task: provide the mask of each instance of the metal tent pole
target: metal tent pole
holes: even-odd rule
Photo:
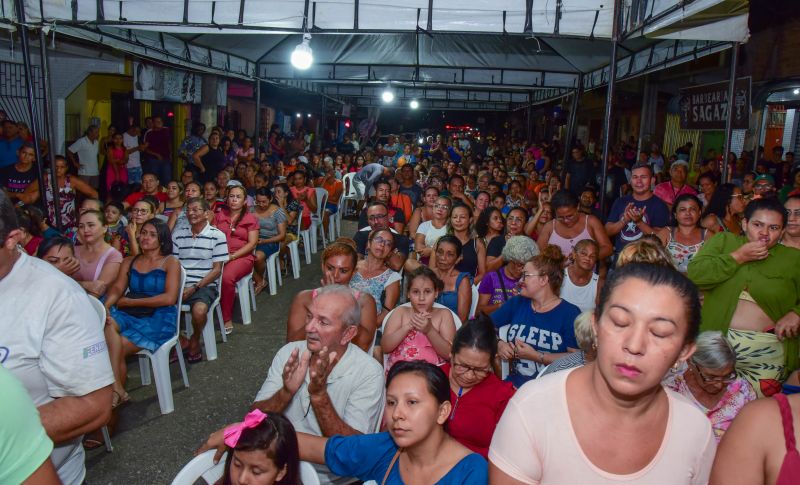
[[[604,123],[604,135],[601,170],[600,205],[601,214],[606,214],[606,184],[608,160],[611,134],[610,134],[612,107],[617,70],[617,57],[619,30],[620,0],[615,0],[613,13],[612,47],[611,60],[609,66],[609,78],[607,89]]]
[[[259,78],[256,78],[255,83],[256,96],[255,123],[254,135],[255,139],[255,159],[259,160],[261,148],[259,139],[261,134],[260,126],[261,128],[261,82]]]
[[[575,127],[580,96],[581,96],[583,84],[583,74],[581,73],[578,78],[578,85],[573,94],[570,109],[566,138],[564,144],[564,152],[563,159],[566,161],[570,153],[575,133]]]
[[[26,92],[28,100],[28,111],[30,118],[30,128],[32,132],[34,149],[36,157],[38,182],[41,190],[45,187],[43,165],[39,143],[40,137],[38,125],[38,113],[33,85],[34,79],[32,73],[27,27],[25,25],[25,21],[24,0],[15,0],[15,6],[23,57],[25,73],[25,78]],[[47,208],[45,197],[41,197],[40,200],[45,214],[47,214]]]
[[[44,135],[49,147],[49,155],[50,183],[53,196],[54,218],[53,222],[59,232],[63,232],[60,210],[60,203],[58,182],[56,170],[54,140],[50,115],[50,110],[52,106],[52,100],[50,94],[50,88],[49,63],[47,47],[47,37],[43,28],[39,33],[41,74],[42,82],[42,89],[44,96],[43,118],[44,130]],[[43,188],[40,193],[45,195],[45,191]]]
[[[722,178],[724,182],[729,182],[728,154],[731,150],[732,143],[731,136],[732,138],[733,122],[732,115],[734,104],[734,97],[736,78],[739,46],[739,42],[731,42],[731,49],[730,76],[727,97],[727,108],[725,146],[723,157]]]

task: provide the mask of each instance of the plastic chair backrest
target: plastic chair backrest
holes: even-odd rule
[[[434,308],[444,308],[450,311],[453,318],[456,331],[462,326],[462,322],[456,313],[447,307],[438,303],[434,303]],[[385,331],[385,327],[390,318],[394,311],[401,307],[411,307],[411,302],[407,302],[396,307],[389,312],[384,319],[381,325],[381,333],[383,334]],[[383,364],[385,369],[388,359],[388,355],[384,354],[384,360]]]
[[[182,468],[172,481],[172,485],[193,485],[198,479],[202,478],[207,484],[214,484],[224,475],[224,467],[227,454],[226,452],[217,464],[213,464],[213,458],[216,450],[209,450],[195,457]]]
[[[301,461],[299,469],[300,473],[300,479],[303,485],[321,485],[318,475],[314,466],[310,463],[305,461]]]
[[[343,197],[351,198],[355,198],[357,196],[357,192],[354,186],[354,179],[356,174],[355,172],[351,172],[344,175],[342,180],[344,186],[343,193]]]
[[[178,262],[180,270],[180,284],[176,304],[176,325],[175,329],[176,333],[175,336],[179,335],[181,326],[181,318],[182,296],[184,291],[186,279],[186,272],[182,265],[181,266],[179,260]]]
[[[480,295],[478,290],[479,288],[479,284],[476,284],[471,287],[472,296],[471,305],[469,312],[468,318],[473,319],[475,316]]]
[[[315,190],[316,194],[317,206],[316,217],[321,220],[323,215],[324,210],[329,197],[327,190],[321,187],[316,187]]]

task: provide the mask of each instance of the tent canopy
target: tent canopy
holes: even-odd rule
[[[437,107],[467,108],[471,103],[489,109],[509,109],[515,105],[547,101],[583,86],[588,89],[607,83],[611,49],[614,0],[410,0],[400,3],[389,0],[24,0],[26,25],[46,25],[56,33],[120,49],[138,57],[160,61],[195,70],[252,79],[257,78],[320,92],[341,99],[358,97],[361,105],[387,86],[398,89],[399,98],[437,101]],[[620,14],[620,52],[618,63],[620,78],[634,76],[721,50],[746,36],[747,0],[625,0]],[[290,54],[306,32],[310,33],[315,64],[307,71],[295,70],[289,62]],[[13,0],[0,0],[2,19],[8,24],[18,23]],[[729,27],[739,25],[744,18],[744,32]],[[718,22],[729,31],[719,33]]]

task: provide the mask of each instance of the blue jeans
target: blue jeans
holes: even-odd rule
[[[135,167],[127,168],[128,178],[128,183],[141,183],[142,179],[143,171],[141,166],[139,167]]]

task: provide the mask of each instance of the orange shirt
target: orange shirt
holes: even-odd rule
[[[319,185],[323,188],[328,192],[328,203],[335,205],[338,205],[338,200],[333,200],[334,195],[339,190],[341,196],[341,190],[343,186],[342,181],[338,180],[334,178],[331,183],[326,183],[323,178],[323,182]]]
[[[411,200],[409,196],[401,193],[396,195],[391,195],[390,202],[392,206],[402,211],[405,216],[405,220],[409,221],[413,212],[413,208]]]

